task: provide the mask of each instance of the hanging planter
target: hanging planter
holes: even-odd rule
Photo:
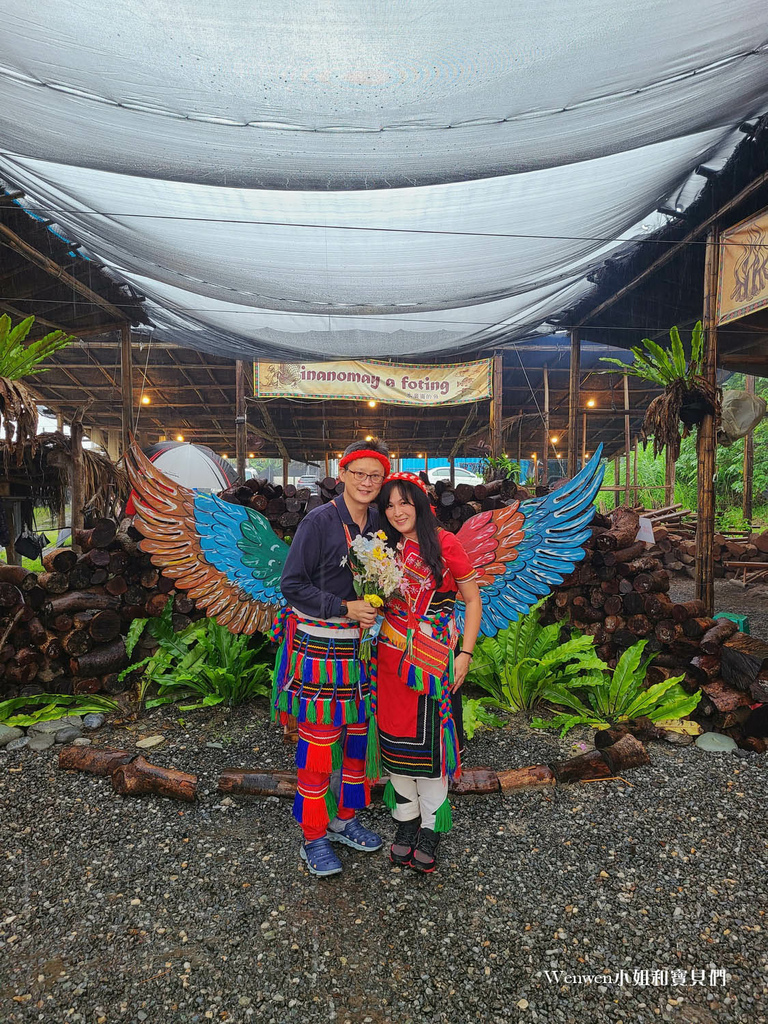
[[[616,364],[626,374],[640,378],[663,389],[663,393],[652,400],[647,409],[641,432],[643,443],[653,436],[654,457],[666,449],[673,461],[679,457],[681,440],[689,434],[691,429],[700,425],[706,416],[720,416],[720,389],[711,385],[702,375],[703,365],[703,335],[702,324],[699,320],[691,333],[691,359],[687,361],[677,326],[670,329],[671,348],[667,351],[650,339],[643,339],[643,347],[633,346],[634,363],[629,366],[616,359],[602,357],[601,362]]]

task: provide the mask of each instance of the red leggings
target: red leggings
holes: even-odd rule
[[[367,723],[347,725],[341,767],[341,792],[336,815],[341,821],[353,818],[358,808],[367,806],[370,801],[370,788],[365,776],[365,742],[368,730]],[[327,770],[318,770],[314,767],[297,767],[297,796],[294,805],[294,815],[300,823],[305,840],[311,841],[325,836],[331,815],[328,810],[330,781],[332,772]],[[305,723],[299,723],[300,749],[302,740],[312,748],[322,747],[327,749],[331,744],[337,744],[341,738],[342,727]],[[310,754],[307,759],[312,764],[316,759]]]

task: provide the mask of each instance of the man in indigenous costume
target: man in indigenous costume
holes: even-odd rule
[[[389,543],[396,548],[404,572],[403,595],[388,599],[378,645],[374,697],[378,723],[382,768],[391,774],[384,797],[399,825],[389,855],[394,864],[407,864],[426,874],[434,870],[440,835],[452,827],[448,790],[449,779],[460,774],[459,743],[451,706],[452,693],[464,682],[481,622],[482,606],[475,570],[457,537],[439,527],[431,509],[426,484],[413,473],[395,473],[387,478],[379,503],[386,520],[383,524]],[[454,607],[458,590],[466,606],[463,648],[455,655],[458,638]]]
[[[284,722],[289,714],[297,717],[299,738],[296,752],[297,790],[293,811],[305,838],[299,853],[312,874],[323,876],[340,873],[343,866],[330,843],[342,843],[361,851],[375,851],[383,845],[380,837],[360,824],[354,813],[370,803],[370,790],[366,772],[366,754],[369,729],[376,730],[371,713],[369,669],[359,656],[361,632],[374,625],[378,614],[368,602],[356,598],[351,571],[347,563],[348,547],[357,535],[374,533],[378,528],[378,509],[371,507],[390,468],[386,447],[378,441],[349,445],[339,464],[339,475],[345,486],[344,494],[310,512],[300,523],[284,564],[280,586],[287,605],[276,622],[275,639],[282,640],[275,667],[273,694],[276,712]],[[331,788],[331,773],[341,768],[340,795],[337,803]]]

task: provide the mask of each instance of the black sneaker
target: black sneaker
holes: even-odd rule
[[[434,871],[437,865],[436,853],[441,839],[441,834],[427,828],[421,828],[411,857],[409,862],[410,866],[423,873],[430,873]]]
[[[390,861],[396,865],[405,865],[410,863],[417,837],[419,833],[421,817],[409,820],[398,822],[393,842],[390,848]]]

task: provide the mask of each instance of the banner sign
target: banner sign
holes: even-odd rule
[[[492,389],[492,359],[463,363],[430,365],[348,360],[313,363],[276,363],[260,362],[254,364],[254,392],[257,398],[285,397],[358,401],[372,399],[383,404],[403,405],[439,406],[467,403],[490,398]]]
[[[768,210],[722,232],[718,290],[717,323],[723,324],[745,316],[768,306]]]

